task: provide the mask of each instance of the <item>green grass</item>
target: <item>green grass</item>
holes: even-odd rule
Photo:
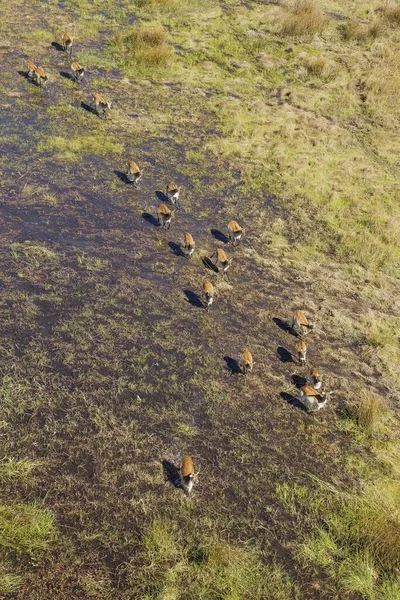
[[[57,161],[77,161],[82,159],[85,154],[106,155],[110,154],[121,155],[124,150],[124,145],[118,142],[113,141],[100,136],[89,135],[85,136],[80,135],[75,137],[49,136],[39,141],[37,148],[39,153],[51,153]]]
[[[41,467],[43,463],[37,460],[35,461],[27,459],[13,459],[9,458],[11,459],[6,459],[0,462],[0,480],[7,479],[21,478],[26,479],[35,470]]]
[[[7,549],[11,549],[21,554],[28,554],[33,560],[43,552],[48,549],[55,535],[55,526],[54,517],[49,511],[35,505],[17,504],[10,506],[2,504],[0,507],[0,548]]]
[[[297,556],[301,563],[311,569],[321,569],[329,574],[339,593],[346,594],[358,594],[370,600],[379,600],[383,598],[381,590],[386,589],[395,595],[396,585],[395,580],[400,564],[400,542],[399,479],[381,477],[380,481],[368,483],[360,494],[345,493],[323,485],[315,493],[315,498],[308,503],[307,510],[320,521],[321,525],[313,534],[309,535],[297,549]]]
[[[275,565],[264,567],[254,549],[233,546],[212,536],[202,536],[204,541],[195,537],[201,530],[197,526],[188,540],[184,538],[177,527],[173,527],[170,523],[158,520],[152,523],[145,535],[141,552],[129,566],[129,582],[132,588],[149,600],[157,598],[211,600],[223,599],[228,600],[244,598],[258,599],[283,600],[299,598],[299,593],[283,570]]]

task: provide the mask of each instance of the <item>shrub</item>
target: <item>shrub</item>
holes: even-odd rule
[[[323,32],[328,24],[328,19],[312,0],[295,0],[286,6],[286,12],[282,26],[282,34],[298,37],[309,37]]]

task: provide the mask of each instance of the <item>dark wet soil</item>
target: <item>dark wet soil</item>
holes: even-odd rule
[[[309,473],[343,486],[349,483],[344,468],[350,441],[336,426],[336,402],[316,416],[306,415],[296,397],[296,385],[315,364],[335,382],[345,369],[339,357],[324,354],[326,344],[351,347],[352,339],[344,340],[319,327],[309,335],[309,367],[300,367],[293,358],[296,341],[287,324],[300,296],[312,311],[323,297],[308,287],[309,281],[267,251],[262,240],[262,225],[256,217],[262,205],[268,223],[279,209],[261,197],[251,203],[243,201],[245,183],[222,162],[210,176],[211,155],[193,164],[185,157],[215,128],[214,117],[202,106],[202,123],[191,121],[187,144],[176,142],[179,123],[173,123],[167,136],[139,136],[125,126],[121,108],[108,123],[80,107],[90,96],[90,78],[83,87],[65,87],[63,55],[55,50],[47,59],[53,74],[47,90],[37,89],[17,74],[23,52],[3,54],[0,126],[5,140],[0,157],[1,315],[1,377],[17,389],[7,402],[3,456],[26,456],[44,461],[43,472],[29,484],[5,486],[10,499],[41,499],[54,511],[65,541],[27,580],[32,598],[64,600],[86,597],[78,575],[100,566],[110,574],[116,599],[124,588],[123,565],[131,557],[146,523],[157,514],[180,520],[182,490],[177,489],[176,467],[182,454],[191,453],[201,470],[193,507],[199,519],[217,518],[217,532],[234,541],[252,539],[281,558],[296,577],[297,568],[285,547],[296,537],[296,521],[277,503],[276,484],[284,482],[309,482]],[[81,152],[77,161],[38,148],[49,137],[80,137],[82,133],[102,140],[115,139],[124,144],[123,154]],[[165,199],[162,191],[170,179],[182,184],[181,205],[168,231],[159,228],[153,207]],[[219,246],[233,258],[229,282],[202,263]],[[235,250],[228,243],[226,224],[239,213],[248,233]],[[148,90],[131,89],[138,107],[151,116],[157,102]],[[146,170],[138,186],[128,185],[122,174],[131,158]],[[240,372],[240,354],[247,345],[257,361],[253,373],[245,379]],[[217,291],[210,313],[203,310],[202,281],[210,277]],[[180,250],[184,232],[192,232],[197,248],[191,261]],[[70,545],[81,561],[74,566],[64,563]],[[74,108],[67,116],[51,111],[63,101]],[[173,92],[163,89],[166,104],[173,101]],[[305,582],[303,599],[314,597]],[[9,89],[20,94],[19,98],[8,96]],[[27,587],[16,598],[26,597]]]

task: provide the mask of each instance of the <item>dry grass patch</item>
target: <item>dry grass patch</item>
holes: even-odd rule
[[[349,407],[349,411],[351,418],[355,421],[359,428],[369,434],[373,433],[377,428],[388,411],[387,404],[383,398],[371,392],[365,392],[360,399],[353,403]]]
[[[341,30],[344,40],[348,41],[353,40],[357,42],[364,42],[369,40],[373,40],[383,35],[387,29],[386,22],[380,18],[376,18],[372,23],[364,23],[357,21],[350,21],[342,26]]]
[[[400,26],[400,4],[394,2],[388,1],[383,5],[382,10],[383,15],[387,20],[391,24],[395,26]]]
[[[322,33],[327,27],[329,20],[324,14],[316,5],[312,0],[295,0],[286,6],[281,31],[284,35],[296,37],[310,37]]]
[[[112,52],[119,59],[129,66],[135,65],[147,67],[160,67],[166,65],[172,57],[174,52],[168,41],[168,37],[166,31],[160,26],[140,25],[138,24],[133,26],[127,35],[117,34],[111,45]]]

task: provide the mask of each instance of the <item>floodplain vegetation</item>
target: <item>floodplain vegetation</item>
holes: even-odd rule
[[[20,600],[297,600],[400,600],[400,445],[398,440],[400,377],[400,251],[399,164],[400,4],[393,0],[286,0],[279,2],[256,0],[94,0],[9,0],[0,27],[1,178],[0,427],[0,598]],[[313,416],[304,412],[296,398],[313,367],[322,375],[322,390],[332,392],[328,403]],[[315,328],[307,335],[307,365],[297,362],[296,341],[286,326],[297,308],[311,317]],[[181,194],[169,228],[157,227],[156,206],[171,207],[162,191],[173,180]],[[199,473],[189,498],[178,485],[182,455],[190,454]],[[227,245],[229,279],[206,268],[201,260]],[[92,94],[100,94],[109,104],[106,118],[100,120],[91,107]],[[46,85],[25,75],[29,60],[46,72]],[[232,218],[246,231],[239,245],[229,245]],[[238,368],[244,347],[252,354],[252,369],[242,378]],[[125,173],[127,163],[140,165],[141,179],[133,184]],[[181,241],[186,231],[196,240],[189,261]],[[71,73],[72,60],[85,72],[84,78]],[[66,53],[63,33],[68,31],[73,43]]]

